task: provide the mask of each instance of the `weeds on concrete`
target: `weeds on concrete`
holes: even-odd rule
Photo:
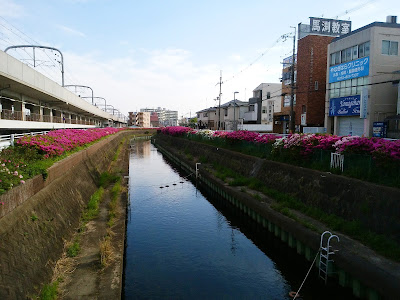
[[[67,248],[67,252],[66,252],[68,257],[75,257],[79,254],[80,250],[80,248],[79,237],[77,237],[71,245]]]
[[[126,138],[123,138],[120,142],[120,143],[112,159],[113,162],[116,161],[119,156],[123,146],[126,140]]]
[[[121,179],[119,176],[119,179],[115,184],[111,190],[111,199],[109,205],[109,212],[108,221],[107,223],[108,227],[112,227],[114,224],[114,220],[117,214],[117,203],[118,197],[119,197],[122,190],[121,183]]]
[[[89,201],[86,209],[83,214],[82,219],[83,223],[85,223],[90,220],[97,216],[99,212],[99,204],[102,200],[104,192],[104,188],[100,187],[91,197]]]
[[[108,235],[104,237],[102,241],[100,241],[100,259],[101,265],[103,268],[107,266],[112,259],[113,254],[113,250],[111,242],[111,237]]]
[[[50,300],[57,299],[58,293],[58,288],[59,282],[57,281],[55,281],[43,287],[39,296],[38,299],[43,300]]]
[[[233,178],[228,184],[232,186],[241,186],[240,190],[244,192],[246,188],[258,191],[276,201],[276,203],[272,204],[271,208],[293,219],[304,226],[316,232],[323,233],[310,222],[298,217],[290,211],[291,209],[296,210],[314,219],[323,223],[332,230],[344,233],[357,240],[358,240],[378,253],[386,257],[395,261],[400,261],[400,245],[392,239],[386,236],[372,232],[364,227],[359,221],[347,221],[342,218],[332,214],[328,214],[319,208],[311,207],[306,205],[298,199],[288,194],[266,187],[264,183],[255,178],[247,178],[221,165],[214,165],[214,175],[220,179],[225,180],[227,176]],[[261,197],[256,199],[261,201]]]

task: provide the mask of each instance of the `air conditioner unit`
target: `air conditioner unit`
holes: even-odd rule
[[[276,126],[277,125],[281,124],[281,121],[276,121],[274,122]]]

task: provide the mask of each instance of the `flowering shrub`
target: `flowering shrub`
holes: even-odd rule
[[[94,129],[80,130],[69,129],[52,131],[45,135],[25,136],[18,140],[15,147],[11,147],[4,149],[0,152],[0,194],[1,194],[19,184],[24,184],[26,179],[41,173],[43,174],[48,166],[48,158],[55,157],[79,147],[124,129],[122,128],[98,128]]]
[[[324,134],[292,134],[285,137],[278,136],[274,134],[264,134],[248,131],[235,131],[231,132],[223,131],[199,130],[195,130],[185,127],[167,127],[162,130],[162,133],[177,136],[186,134],[204,136],[223,139],[231,141],[245,141],[257,144],[273,144],[274,153],[285,152],[290,153],[294,156],[299,155],[306,157],[310,155],[317,149],[325,150],[339,153],[352,154],[360,154],[371,155],[374,159],[379,159],[400,161],[400,140],[395,141],[391,141],[378,138],[369,138],[354,136],[340,136]]]
[[[174,136],[181,136],[189,132],[193,131],[194,130],[188,127],[178,126],[172,126],[170,127],[165,127],[161,129],[161,132],[164,134]]]
[[[76,148],[92,142],[101,138],[122,130],[121,128],[96,128],[92,129],[83,130],[75,129],[66,129],[51,131],[47,135],[25,136],[18,140],[16,144],[20,147],[31,148],[37,149],[40,154],[44,154],[44,158],[60,155],[66,151],[70,151]]]

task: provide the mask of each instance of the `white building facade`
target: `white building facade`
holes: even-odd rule
[[[398,104],[398,81],[400,77],[400,59],[399,55],[400,33],[400,24],[396,23],[396,17],[388,17],[387,22],[375,22],[333,40],[328,47],[327,88],[325,107],[325,122],[324,126],[327,132],[341,136],[354,135],[370,137],[374,135],[375,125],[382,123],[389,118],[398,114],[397,108]]]

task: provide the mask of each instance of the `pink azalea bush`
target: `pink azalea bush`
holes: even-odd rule
[[[292,134],[285,137],[281,137],[274,134],[263,134],[247,131],[234,131],[230,132],[224,131],[213,131],[207,130],[205,134],[203,130],[195,130],[185,127],[167,127],[162,130],[162,133],[177,136],[182,136],[186,134],[208,136],[211,138],[218,138],[233,141],[245,141],[254,143],[273,144],[274,152],[285,151],[294,155],[300,155],[304,157],[308,156],[318,149],[330,151],[338,153],[349,154],[361,154],[370,155],[376,159],[400,161],[400,140],[394,141],[377,138],[369,138],[354,136],[340,136],[324,134]]]
[[[164,134],[174,136],[181,136],[194,130],[188,127],[178,126],[172,126],[170,127],[165,127],[161,129],[161,132]]]
[[[124,129],[122,128],[97,128],[95,129],[79,130],[69,129],[52,131],[45,135],[27,136],[22,137],[16,142],[16,146],[7,148],[0,151],[0,194],[20,184],[25,184],[25,180],[39,174],[44,174],[45,171],[46,159],[64,154],[66,151],[70,151],[104,137]]]
[[[50,131],[47,135],[25,136],[16,141],[19,147],[32,148],[37,149],[40,153],[44,154],[44,158],[60,155],[66,151],[70,151],[76,148],[92,142],[104,137],[122,130],[122,128],[95,128],[84,130],[76,129],[65,129]]]

